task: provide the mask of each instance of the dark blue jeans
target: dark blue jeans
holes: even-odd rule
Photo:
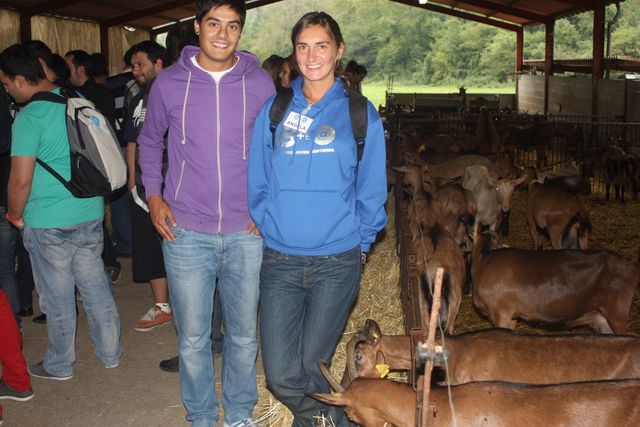
[[[294,416],[293,426],[304,427],[315,425],[316,417],[321,413],[331,418],[336,426],[350,425],[342,409],[325,405],[305,395],[311,392],[329,393],[329,385],[317,366],[317,360],[322,359],[329,363],[341,336],[351,308],[358,292],[360,276],[360,247],[345,252],[329,256],[305,256],[291,255],[265,248],[260,279],[260,332],[263,361],[267,383],[273,394],[290,409]]]

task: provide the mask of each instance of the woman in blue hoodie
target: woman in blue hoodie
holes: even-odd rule
[[[316,365],[318,359],[330,361],[359,289],[362,254],[366,254],[386,221],[384,206],[386,199],[385,146],[381,120],[372,104],[367,102],[367,130],[363,153],[360,160],[349,114],[349,91],[343,79],[336,76],[336,68],[344,52],[344,43],[338,24],[325,12],[312,12],[303,16],[292,29],[292,40],[296,66],[301,76],[293,82],[293,99],[273,135],[270,129],[269,113],[274,97],[265,104],[255,122],[249,158],[248,194],[250,214],[263,237],[265,246],[260,280],[260,331],[264,368],[269,389],[295,414],[293,426],[315,425],[314,419],[320,411],[337,425],[349,425],[341,410],[323,405],[304,394],[311,392],[328,392],[328,385]]]

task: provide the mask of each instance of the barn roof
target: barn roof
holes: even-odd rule
[[[20,12],[23,16],[46,15],[94,21],[107,26],[124,25],[148,29],[175,22],[195,14],[195,0],[189,0],[49,0],[0,0],[0,7],[14,9]],[[400,3],[512,30],[525,26],[542,23],[593,9],[599,6],[614,3],[615,0],[542,0],[531,1],[525,0],[430,0],[424,5],[418,5],[418,0],[389,0]],[[282,0],[245,0],[249,9],[275,3]]]

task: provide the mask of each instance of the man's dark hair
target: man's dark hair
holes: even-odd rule
[[[167,50],[155,41],[147,40],[136,44],[130,50],[132,56],[137,53],[141,52],[146,54],[151,62],[155,63],[158,59],[162,61],[163,67],[167,66],[169,62]]]
[[[133,54],[132,52],[133,46],[126,51],[123,57],[123,59],[124,63],[128,66],[131,66],[131,58]]]
[[[22,75],[31,84],[36,85],[40,80],[47,79],[38,58],[23,44],[15,44],[10,46],[0,53],[0,69],[9,77],[13,79],[18,75]]]
[[[217,8],[221,6],[227,6],[240,15],[240,19],[241,27],[244,27],[246,16],[246,5],[244,0],[198,0],[196,4],[196,19],[198,23],[202,23],[202,20],[207,13],[213,8],[213,9]]]
[[[181,22],[173,26],[168,32],[166,40],[166,44],[168,55],[172,63],[177,62],[180,56],[182,49],[186,46],[199,46],[199,39],[195,32],[193,21],[187,21]]]
[[[345,70],[345,72],[351,74],[355,73],[357,68],[359,64],[354,60],[352,58],[347,64]]]
[[[50,48],[46,44],[40,40],[31,40],[22,44],[37,58],[42,59],[47,66],[51,69],[52,63],[52,52]]]
[[[90,61],[90,55],[86,51],[82,50],[72,50],[67,52],[64,56],[72,56],[72,61],[73,65],[77,68],[77,67],[84,66],[87,73],[89,73]]]
[[[366,76],[368,73],[367,69],[364,65],[360,64],[358,64],[355,69],[354,74]]]
[[[89,61],[89,65],[87,69],[87,74],[91,77],[108,76],[108,61],[105,55],[101,53],[94,53],[90,55]]]
[[[52,64],[50,68],[54,73],[56,75],[56,79],[54,83],[60,86],[67,87],[71,86],[69,82],[70,74],[69,66],[65,60],[57,53],[52,55]]]

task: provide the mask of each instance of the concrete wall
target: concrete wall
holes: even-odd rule
[[[586,76],[551,76],[549,83],[549,97],[548,112],[552,114],[575,115],[590,115],[592,102],[591,78]],[[624,117],[626,109],[627,122],[640,122],[640,82],[602,79],[598,85],[599,115]],[[517,80],[518,90],[517,111],[531,114],[544,113],[544,76],[520,75]]]
[[[544,112],[544,76],[536,75],[519,75],[517,83],[517,111],[524,113],[535,114]]]
[[[640,123],[640,81],[627,81],[627,122]]]

